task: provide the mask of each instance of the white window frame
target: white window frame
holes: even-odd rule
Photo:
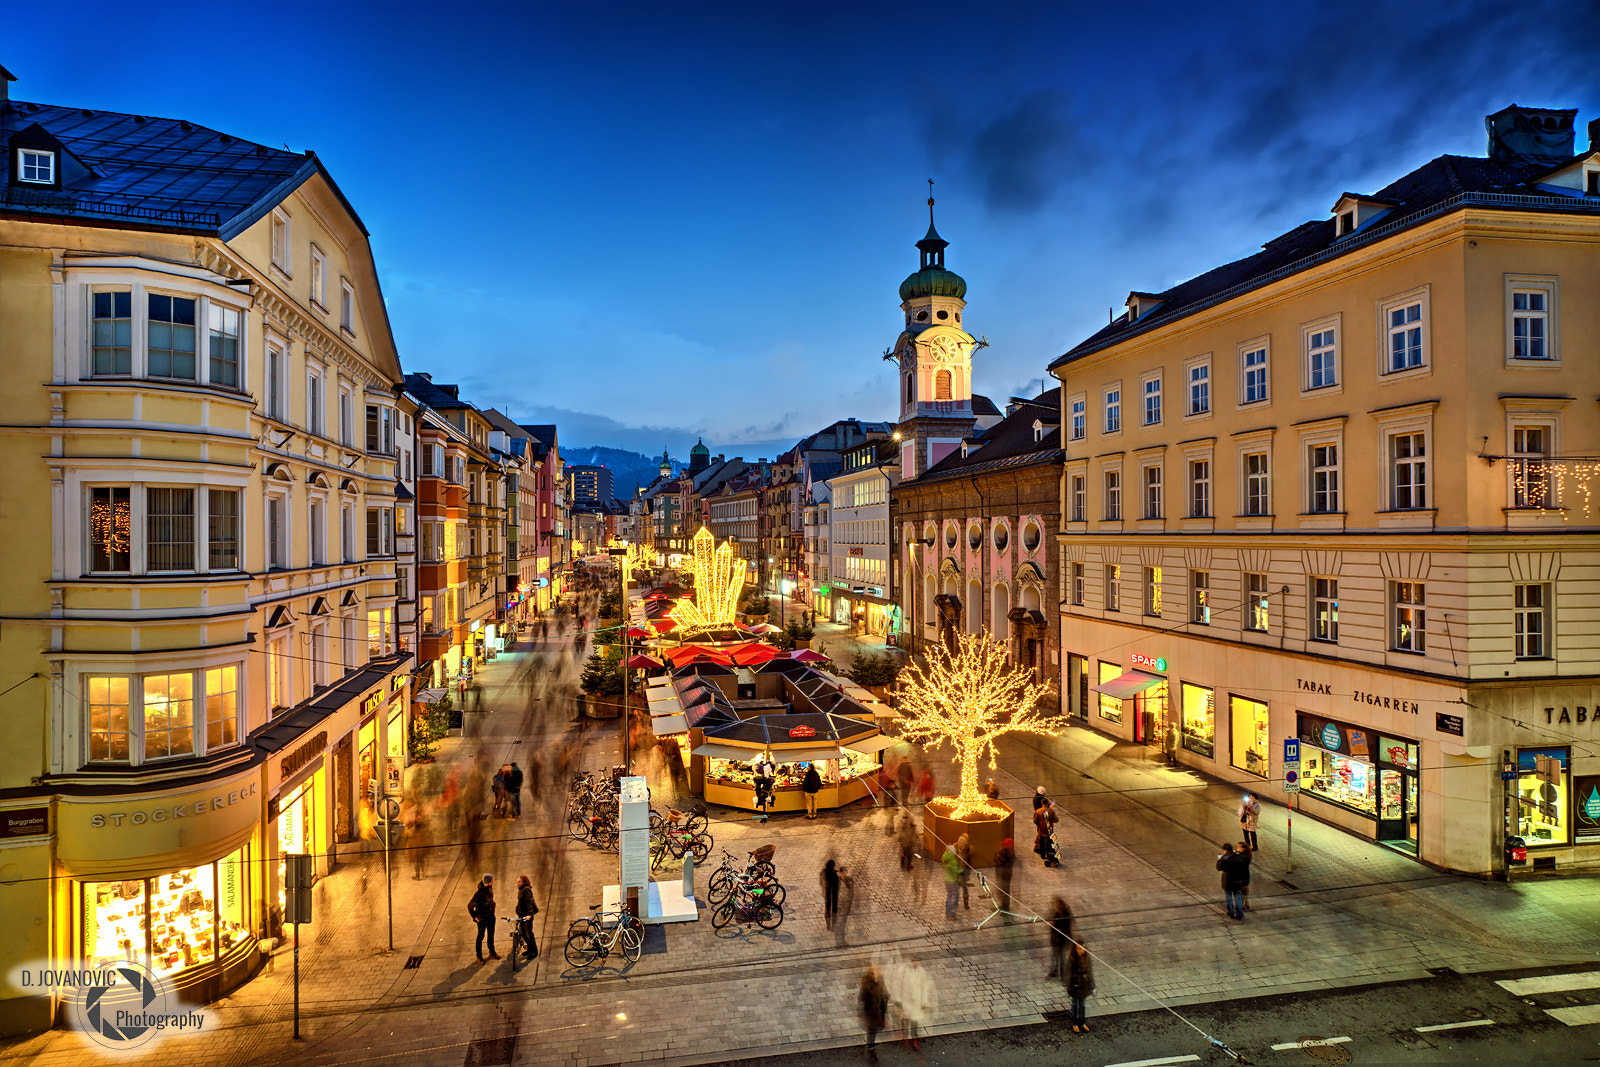
[[[1513,657],[1519,661],[1545,660],[1554,659],[1552,624],[1554,617],[1552,599],[1554,584],[1546,582],[1520,583],[1513,584]],[[1539,604],[1529,604],[1528,590],[1536,590]],[[1529,628],[1528,619],[1538,618],[1537,631]],[[1537,641],[1537,648],[1533,647],[1533,641]]]
[[[1508,274],[1504,275],[1505,325],[1506,336],[1505,363],[1507,367],[1546,369],[1559,367],[1561,363],[1560,328],[1560,294],[1559,277],[1544,275]],[[1545,332],[1544,341],[1546,354],[1542,357],[1519,357],[1515,355],[1516,336],[1515,332],[1516,320],[1520,314],[1515,308],[1515,298],[1518,293],[1543,293],[1545,307],[1542,314]]]
[[[289,393],[288,373],[289,355],[288,345],[273,335],[267,340],[264,367],[263,398],[266,417],[279,422],[286,422]]]
[[[1121,564],[1107,564],[1105,568],[1104,603],[1104,610],[1108,612],[1120,612]]]
[[[1211,456],[1185,457],[1185,463],[1188,485],[1187,517],[1198,519],[1214,518],[1214,466]],[[1197,472],[1197,468],[1204,468]]]
[[[79,708],[82,725],[79,765],[101,767],[156,766],[169,761],[236,749],[243,743],[245,736],[247,665],[243,659],[196,664],[189,663],[167,666],[141,661],[142,670],[120,669],[130,664],[83,667],[76,671],[72,684],[81,697]],[[145,678],[191,674],[190,750],[154,757],[145,756],[145,703],[143,690]],[[127,734],[129,759],[92,758],[92,714],[90,709],[93,679],[121,679],[127,682]],[[209,671],[234,669],[233,739],[212,746],[209,742],[211,692],[206,688]]]
[[[1103,521],[1122,521],[1123,511],[1121,472],[1120,466],[1107,466],[1102,469]]]
[[[341,379],[339,387],[339,420],[340,444],[347,448],[354,448],[354,394],[350,385]]]
[[[1433,511],[1430,474],[1432,466],[1432,451],[1431,434],[1424,428],[1390,429],[1385,435],[1385,453],[1388,472],[1387,485],[1389,494],[1388,511]],[[1403,467],[1413,471],[1421,467],[1421,477],[1408,476],[1403,487],[1399,476]],[[1406,439],[1410,454],[1401,457],[1399,445],[1400,439]],[[1419,438],[1423,441],[1420,457],[1414,450],[1414,441]],[[1402,504],[1402,488],[1406,499]]]
[[[1086,435],[1086,413],[1087,395],[1082,392],[1068,399],[1068,440],[1077,441],[1085,439]]]
[[[263,570],[291,570],[294,565],[292,528],[291,501],[287,486],[282,483],[271,483],[267,489],[262,513],[263,551]],[[278,558],[274,561],[274,551],[272,511],[275,503],[281,508],[281,518],[277,525],[280,541],[278,548]]]
[[[292,245],[291,240],[291,217],[281,208],[275,208],[270,215],[270,259],[272,266],[288,277],[292,277],[291,266]]]
[[[1086,585],[1085,564],[1074,561],[1071,565],[1071,586],[1070,593],[1072,605],[1081,607],[1085,605]]]
[[[306,429],[309,434],[319,437],[326,437],[325,416],[326,393],[325,389],[326,375],[321,367],[308,363],[306,374]]]
[[[310,299],[313,304],[325,310],[327,306],[327,269],[326,256],[314,242],[310,246]]]
[[[1185,409],[1185,420],[1211,418],[1214,400],[1212,361],[1211,353],[1188,360],[1184,363]],[[1204,376],[1197,380],[1196,372],[1202,372]]]
[[[31,146],[18,146],[15,161],[17,181],[24,184],[55,187],[58,183],[59,165],[58,154],[53,150],[47,148]],[[43,178],[25,176],[30,165],[29,156],[46,162],[50,176]],[[37,169],[38,163],[30,164]]]
[[[1121,381],[1102,387],[1102,436],[1113,436],[1121,433],[1122,423],[1121,414],[1122,400]]]
[[[1191,571],[1189,584],[1191,597],[1190,610],[1190,622],[1197,625],[1210,625],[1211,615],[1209,571],[1197,569]]]
[[[1396,580],[1389,582],[1389,597],[1390,629],[1388,646],[1390,650],[1417,655],[1426,655],[1426,582]]]
[[[1378,373],[1380,381],[1394,381],[1432,374],[1431,341],[1431,287],[1426,285],[1381,300],[1377,303]],[[1416,323],[1419,332],[1420,365],[1391,370],[1391,336],[1396,328],[1390,326],[1390,312],[1413,304],[1419,305],[1419,317]],[[1399,328],[1410,329],[1412,324],[1408,323]]]
[[[1558,510],[1562,505],[1559,495],[1561,479],[1557,477],[1551,458],[1559,454],[1558,442],[1560,423],[1559,416],[1516,412],[1508,417],[1506,454],[1507,508],[1518,510]],[[1518,431],[1540,430],[1544,437],[1544,450],[1537,452],[1528,450]],[[1540,463],[1533,463],[1539,456],[1545,459]]]
[[[1316,642],[1338,644],[1338,619],[1339,603],[1338,578],[1330,576],[1308,576],[1309,624],[1309,639]]]
[[[1140,486],[1142,514],[1141,518],[1145,520],[1159,520],[1164,518],[1164,463],[1146,463],[1141,465]]]
[[[1143,614],[1148,617],[1159,618],[1163,612],[1162,593],[1163,572],[1161,566],[1147,566],[1142,569],[1143,601]]]
[[[1271,378],[1271,355],[1270,334],[1240,343],[1236,349],[1236,362],[1239,382],[1237,404],[1239,408],[1270,404],[1272,399]],[[1251,375],[1259,370],[1260,395],[1251,400],[1250,395]],[[1260,356],[1258,365],[1248,363],[1258,352]]]
[[[1337,314],[1300,325],[1301,379],[1301,392],[1323,395],[1334,395],[1343,392],[1342,347],[1343,334],[1342,313]],[[1319,384],[1316,380],[1313,354],[1327,353],[1331,380],[1325,380]],[[1327,334],[1331,334],[1331,343],[1317,344]]]
[[[1141,425],[1146,427],[1160,425],[1163,420],[1163,381],[1160,371],[1147,374],[1141,378],[1140,392],[1141,410]]]
[[[1087,469],[1081,469],[1068,474],[1068,514],[1070,522],[1087,522]]]
[[[1271,449],[1262,444],[1241,448],[1239,460],[1239,484],[1240,488],[1239,515],[1245,517],[1269,517],[1273,515],[1272,494],[1272,472]],[[1261,478],[1260,510],[1252,510],[1254,495],[1252,481],[1256,476]],[[1250,470],[1250,459],[1254,456],[1263,456],[1263,468],[1259,475],[1253,475]]]
[[[313,566],[324,566],[328,564],[327,541],[327,518],[329,502],[326,493],[313,493],[308,495],[307,527],[308,537],[308,565]]]
[[[1255,633],[1269,633],[1271,622],[1270,598],[1271,592],[1269,575],[1265,572],[1245,572],[1242,583],[1244,592],[1241,624],[1244,630]]]
[[[355,291],[348,279],[341,279],[340,329],[354,335],[355,307]]]

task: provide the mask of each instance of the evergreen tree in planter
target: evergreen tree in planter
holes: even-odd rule
[[[864,687],[887,687],[893,685],[902,668],[902,663],[894,655],[887,653],[880,655],[864,653],[856,657],[847,673],[851,680]]]
[[[624,691],[624,679],[620,654],[612,647],[590,654],[580,679],[579,688],[588,696],[621,696]]]

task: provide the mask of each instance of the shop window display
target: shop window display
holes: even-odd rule
[[[1121,724],[1123,715],[1123,700],[1099,692],[1099,714],[1101,718],[1114,723]],[[1119,665],[1112,662],[1100,661],[1098,668],[1098,684],[1102,685],[1120,676],[1122,671]]]
[[[146,960],[157,974],[169,975],[216,960],[219,949],[223,954],[249,937],[246,880],[248,846],[220,861],[151,878],[82,884],[84,957],[88,967],[101,967],[120,961]],[[219,879],[223,891],[219,900]]]
[[[1379,814],[1376,799],[1376,779],[1371,763],[1315,748],[1302,746],[1302,791],[1375,817]]]
[[[844,759],[819,761],[815,764],[825,785],[836,785],[843,781],[875,773],[879,763],[875,756],[845,750]],[[714,779],[734,784],[754,786],[753,762],[757,754],[752,753],[752,761],[733,760],[713,757],[708,761],[707,774]],[[776,769],[775,788],[800,788],[810,762],[780,762],[784,753],[780,750],[773,753],[773,761]]]
[[[1180,687],[1182,696],[1181,723],[1181,741],[1183,748],[1208,758],[1214,758],[1215,723],[1213,690],[1183,682]]]
[[[278,903],[280,910],[285,906],[286,862],[283,857],[290,854],[299,854],[311,851],[311,783],[307,782],[299,787],[291,797],[280,802],[279,815],[277,821],[278,853]]]
[[[1269,721],[1268,706],[1264,703],[1232,695],[1229,699],[1232,740],[1231,753],[1232,766],[1264,778],[1269,777]]]
[[[1523,837],[1530,847],[1566,845],[1570,840],[1570,809],[1568,794],[1569,749],[1564,748],[1520,749],[1517,755],[1516,805],[1517,834]]]

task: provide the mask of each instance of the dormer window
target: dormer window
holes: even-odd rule
[[[1138,292],[1131,292],[1126,300],[1127,314],[1127,320],[1131,324],[1154,310],[1163,303],[1162,299],[1154,294]]]
[[[1600,169],[1587,169],[1585,172],[1585,193],[1589,196],[1600,196]]]
[[[1354,232],[1356,227],[1355,222],[1355,212],[1351,210],[1339,214],[1338,219],[1338,236],[1342,237]]]
[[[54,151],[37,148],[18,148],[17,153],[17,172],[19,181],[23,183],[55,186],[56,182],[56,155]]]
[[[1336,239],[1340,239],[1355,233],[1386,214],[1398,205],[1395,201],[1346,192],[1342,194],[1331,210],[1336,223]]]
[[[1034,442],[1037,443],[1041,441],[1044,434],[1044,425],[1041,420],[1035,419],[1032,425]]]

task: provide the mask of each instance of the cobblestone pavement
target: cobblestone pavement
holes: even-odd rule
[[[977,885],[954,920],[945,918],[940,874],[926,856],[907,874],[899,869],[893,823],[907,813],[861,805],[808,820],[788,815],[763,826],[740,812],[713,809],[715,842],[737,853],[771,842],[788,891],[782,927],[712,929],[708,920],[651,929],[641,961],[572,970],[560,956],[566,926],[616,880],[616,857],[572,841],[559,830],[565,799],[547,769],[544,794],[516,821],[490,819],[476,859],[456,844],[427,848],[419,878],[413,852],[401,850],[394,865],[394,951],[387,948],[381,854],[344,865],[317,886],[315,921],[301,940],[302,1041],[291,1041],[290,949],[279,947],[261,976],[210,1008],[207,1037],[167,1040],[150,1062],[203,1065],[306,1064],[688,1064],[860,1043],[855,984],[868,963],[885,967],[893,997],[910,961],[920,963],[935,991],[925,1030],[940,1033],[1035,1022],[1066,1004],[1060,980],[1046,978],[1049,949],[1042,924],[994,922],[974,930],[991,906]],[[1061,738],[1010,738],[993,773],[1026,830],[1030,797],[1038,784],[1061,802],[1064,867],[1046,870],[1023,843],[1014,889],[1019,913],[1041,914],[1061,895],[1077,915],[1078,934],[1097,956],[1097,1014],[1414,978],[1440,966],[1463,972],[1593,961],[1600,941],[1600,880],[1569,877],[1504,885],[1444,876],[1389,850],[1302,817],[1294,826],[1294,870],[1285,869],[1285,811],[1266,809],[1246,922],[1224,917],[1214,864],[1218,840],[1237,836],[1236,789],[1148,758],[1146,750],[1076,728]],[[619,723],[575,723],[570,692],[553,684],[559,672],[536,661],[553,653],[524,644],[484,670],[487,713],[469,714],[467,735],[443,751],[438,767],[539,756],[549,768],[565,747],[581,766],[601,768],[617,760]],[[502,914],[509,913],[517,873],[535,881],[541,959],[515,973],[507,960],[476,963],[466,902],[483,870],[496,873]],[[97,1062],[75,1034],[57,1031],[5,1047],[0,1060],[48,1065]],[[853,876],[835,930],[825,925],[817,872],[831,855]],[[954,790],[956,768],[937,753],[931,763],[942,786]],[[920,750],[897,745],[886,757],[924,759]],[[671,796],[668,783],[655,781],[657,801]]]

